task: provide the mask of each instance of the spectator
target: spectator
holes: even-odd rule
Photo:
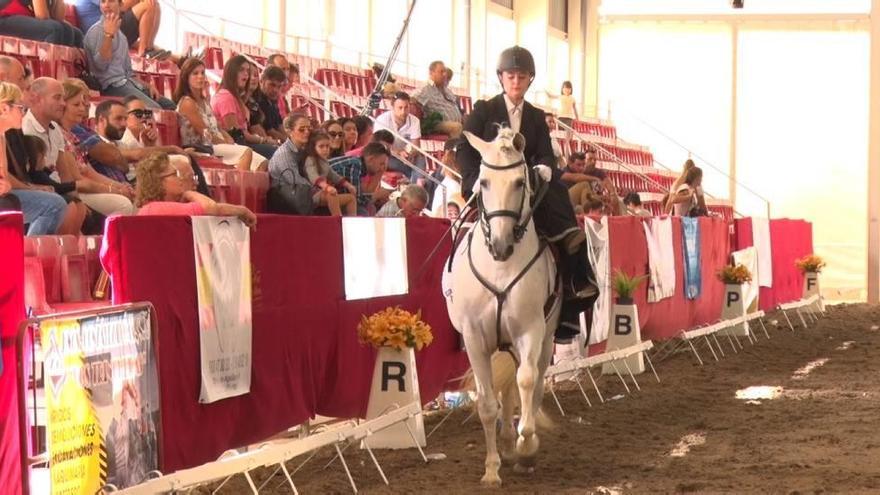
[[[160,2],[153,0],[121,0],[120,31],[125,35],[130,49],[137,48],[137,54],[142,57],[163,59],[170,56],[170,51],[155,47],[154,43],[160,24],[161,15]],[[75,9],[83,32],[88,32],[90,28],[102,19],[101,0],[71,0]]]
[[[445,68],[446,71],[445,78],[445,87],[449,88],[450,86],[451,88],[451,82],[453,78],[454,73],[452,69],[448,67]]]
[[[63,197],[67,203],[67,208],[63,219],[56,232],[60,235],[78,235],[82,232],[84,223],[90,215],[90,211],[77,195],[75,182],[69,182],[61,183],[54,180],[47,169],[46,162],[48,148],[46,144],[41,138],[27,134],[23,139],[23,146],[26,153],[28,166],[28,177],[31,184],[53,187],[55,193]]]
[[[566,167],[566,160],[561,146],[553,133],[558,128],[553,113],[546,112],[545,115],[545,120],[551,135],[551,144],[554,156],[556,159],[556,167],[562,169]]]
[[[156,153],[138,163],[136,168],[137,186],[135,201],[140,209],[138,215],[183,215],[200,216],[205,215],[234,216],[250,227],[256,226],[257,216],[245,207],[216,202],[192,190],[187,181],[192,175],[192,170],[185,171],[186,161],[180,162],[177,168],[172,165],[167,154]]]
[[[130,168],[129,161],[116,144],[124,135],[126,118],[125,106],[116,100],[105,100],[98,105],[95,110],[96,132],[85,125],[77,125],[70,131],[79,139],[81,148],[87,153],[92,167],[101,174],[121,183],[129,182],[128,175]]]
[[[300,75],[300,70],[298,64],[290,64],[289,66],[288,77],[290,84],[301,84]]]
[[[127,37],[121,30],[120,0],[102,0],[101,6],[103,17],[89,29],[85,36],[84,45],[89,69],[100,85],[101,94],[107,96],[126,97],[134,94],[153,108],[175,109],[174,103],[161,95],[153,83],[146,84],[135,77],[133,72]]]
[[[287,117],[291,112],[290,104],[287,98],[287,96],[292,86],[292,79],[290,71],[292,66],[284,54],[277,53],[270,55],[267,59],[267,67],[272,66],[280,68],[285,73],[285,84],[281,89],[277,104],[278,111],[282,120],[281,125],[283,134],[283,119]],[[298,81],[298,71],[297,73],[297,83]]]
[[[409,184],[396,199],[389,200],[376,214],[377,217],[405,217],[407,218],[420,216],[428,202],[428,193],[422,186],[415,184]]]
[[[429,75],[431,82],[418,90],[412,97],[424,107],[424,117],[427,118],[431,112],[438,112],[442,119],[432,130],[452,137],[458,137],[462,131],[462,116],[458,101],[458,97],[450,92],[446,84],[447,80],[446,69],[442,61],[433,61],[429,67]]]
[[[0,82],[0,142],[4,151],[0,160],[0,196],[10,193],[15,197],[23,215],[25,224],[29,225],[27,235],[47,235],[56,234],[64,218],[67,208],[65,200],[55,192],[51,186],[46,186],[30,184],[23,162],[16,158],[7,145],[6,134],[11,129],[20,129],[25,109],[21,103],[22,93],[18,87],[8,82]]]
[[[434,178],[441,181],[440,187],[445,189],[446,193],[445,198],[446,203],[453,202],[453,198],[461,198],[461,181],[460,176],[454,175],[460,171],[456,159],[459,146],[463,143],[461,138],[447,140],[444,146],[444,154],[442,158],[442,162],[446,167],[438,167],[438,169],[434,174]],[[443,192],[436,188],[433,192],[433,201],[431,205],[431,209],[435,216],[438,216],[442,209],[444,198]],[[447,207],[447,217],[449,215]]]
[[[262,156],[271,158],[278,147],[267,143],[268,138],[250,133],[250,113],[247,107],[245,98],[251,79],[251,65],[244,56],[238,55],[231,58],[224,67],[221,88],[214,96],[211,101],[211,107],[220,124],[220,128],[226,131],[234,140],[238,144],[249,147]]]
[[[22,128],[24,134],[40,138],[47,145],[46,164],[51,168],[56,167],[59,155],[65,146],[65,140],[58,123],[64,115],[65,105],[63,89],[61,82],[51,78],[42,77],[35,80],[31,86],[31,104],[28,112],[23,119]]]
[[[458,203],[454,201],[450,201],[447,205],[447,213],[446,218],[452,221],[454,221],[458,219],[461,213],[461,207]]]
[[[583,206],[593,198],[600,198],[605,202],[608,215],[619,215],[619,200],[615,186],[606,173],[596,166],[597,161],[595,151],[591,149],[584,153],[573,153],[569,158],[569,166],[563,170],[561,179],[569,188],[569,196],[574,206]]]
[[[248,147],[236,144],[234,140],[227,132],[220,128],[206,97],[207,93],[207,85],[204,62],[194,57],[184,62],[179,75],[178,85],[174,93],[174,99],[178,104],[178,117],[180,125],[181,142],[184,148],[194,148],[201,152],[212,154],[222,160],[225,164],[233,166],[240,170],[266,170],[268,160],[263,156],[254,152]]]
[[[357,126],[352,118],[342,117],[338,121],[343,129],[343,146],[345,153],[355,148],[358,140],[358,135]]]
[[[369,144],[364,148],[362,157],[348,157],[335,161],[331,164],[331,168],[355,187],[359,214],[366,215],[387,200],[390,194],[389,190],[381,187],[382,174],[386,171],[390,153],[386,147],[379,143],[374,142]]]
[[[138,161],[153,153],[160,152],[171,154],[184,154],[185,150],[175,145],[162,145],[153,110],[146,107],[145,103],[136,97],[130,96],[121,104],[114,102],[111,108],[111,120],[118,122],[124,117],[123,135],[116,143],[127,160],[131,162]]]
[[[373,133],[370,142],[378,142],[382,144],[390,151],[395,139],[392,133],[384,128]],[[344,154],[345,157],[361,157],[365,147],[358,147],[360,148],[355,148]]]
[[[300,173],[312,184],[313,203],[318,206],[323,206],[328,208],[332,216],[342,216],[341,207],[345,207],[345,216],[353,216],[357,214],[357,206],[354,195],[358,192],[355,186],[331,169],[329,164],[330,146],[329,136],[324,132],[319,130],[311,132],[306,151],[306,157]],[[343,187],[348,193],[339,194],[338,190]]]
[[[330,159],[341,157],[345,155],[343,140],[344,134],[342,126],[338,120],[329,120],[322,125],[323,130],[327,133],[330,140]]]
[[[561,94],[558,96],[553,95],[548,92],[545,92],[550,98],[559,99],[558,112],[558,117],[566,126],[571,127],[574,121],[579,119],[575,100],[573,96],[573,87],[571,81],[563,81],[561,89]]]
[[[702,171],[699,167],[693,166],[687,171],[684,183],[679,185],[668,201],[672,205],[673,215],[678,216],[698,216],[705,215],[705,203],[703,197],[701,185],[703,175]]]
[[[4,55],[0,55],[0,81],[10,83],[18,87],[25,96],[30,88],[27,82],[27,70],[17,59]]]
[[[306,114],[292,114],[284,120],[284,128],[288,131],[289,138],[279,149],[269,162],[269,170],[271,187],[268,197],[268,204],[271,212],[280,213],[306,215],[312,212],[313,206],[311,184],[300,171],[301,165],[304,161],[311,130],[309,118]]]
[[[253,93],[252,98],[263,117],[261,125],[263,132],[279,144],[285,140],[286,136],[283,130],[283,122],[279,108],[279,101],[284,99],[282,91],[287,84],[287,76],[283,70],[274,66],[268,66],[263,72],[259,80],[259,85]]]
[[[376,130],[391,129],[399,135],[411,142],[414,147],[420,147],[421,129],[420,119],[410,113],[410,96],[404,92],[397,92],[394,97],[391,110],[380,115],[376,120]],[[418,173],[412,170],[398,157],[411,162],[421,170],[425,170],[425,160],[423,156],[410,153],[418,153],[410,145],[401,139],[395,138],[392,148],[393,155],[389,162],[389,169],[403,174],[413,180],[419,178]]]
[[[88,151],[77,135],[88,136],[95,151],[96,161],[109,157],[108,161],[117,161],[122,157],[118,150],[111,148],[91,133],[82,124],[88,113],[88,88],[82,81],[75,79],[66,79],[63,84],[65,104],[65,110],[60,122],[66,145],[64,151],[72,155],[74,160],[59,160],[58,171],[61,182],[75,182],[80,198],[89,208],[106,216],[117,214],[129,215],[136,213],[130,199],[134,197],[134,190],[128,183],[113,180],[97,172],[90,164]]]
[[[359,115],[353,118],[357,130],[358,136],[354,146],[356,149],[364,146],[371,141],[374,123],[368,116]]]
[[[693,160],[689,158],[684,164],[682,171],[671,186],[665,201],[664,202],[664,212],[669,214],[672,210],[672,205],[669,201],[670,197],[673,196],[680,186],[685,182],[688,173],[691,169],[696,167],[696,166]]]
[[[65,3],[61,0],[7,0],[0,3],[0,35],[7,36],[80,48],[83,44],[83,32],[65,21]]]
[[[651,217],[652,213],[644,209],[639,195],[637,192],[630,192],[624,197],[623,202],[626,208],[626,213],[631,216],[646,217]]]

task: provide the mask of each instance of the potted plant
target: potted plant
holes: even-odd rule
[[[647,277],[646,275],[634,276],[630,276],[622,270],[617,269],[612,280],[612,286],[614,291],[617,295],[616,300],[616,304],[623,305],[633,305],[633,300],[632,295],[638,287]]]
[[[795,261],[796,266],[805,274],[810,273],[821,273],[822,269],[827,266],[827,265],[821,257],[814,254],[811,254],[799,259]]]
[[[728,265],[718,272],[718,279],[728,285],[741,285],[744,283],[752,281],[752,275],[748,269],[743,264],[737,264],[735,265]]]
[[[820,296],[818,299],[818,308],[824,312],[824,302],[821,297],[819,286],[819,275],[826,264],[822,258],[813,253],[795,261],[797,267],[803,274],[805,278],[803,297],[805,299],[815,295]]]
[[[359,341],[379,349],[375,364],[367,413],[367,419],[378,417],[394,407],[415,402],[421,403],[416,365],[415,352],[431,344],[433,337],[431,327],[421,319],[421,312],[412,313],[396,306],[387,308],[372,315],[363,317],[357,328]],[[413,446],[413,437],[421,447],[426,445],[423,417],[419,414],[406,421],[406,425],[399,423],[375,433],[367,441],[371,448],[409,448]],[[412,437],[407,429],[407,424],[412,432]]]
[[[606,350],[623,349],[641,343],[641,335],[638,312],[638,307],[634,304],[633,293],[647,277],[646,275],[632,276],[617,268],[611,280],[612,287],[617,296],[615,302],[611,310]],[[634,374],[644,373],[644,357],[642,353],[636,353],[625,358],[627,369]],[[612,363],[604,363],[602,373],[608,375],[615,374],[617,370]]]
[[[722,319],[732,319],[745,316],[748,310],[745,300],[745,294],[743,288],[743,284],[752,281],[752,275],[746,266],[739,264],[727,265],[718,272],[717,276],[719,280],[726,284],[725,295],[722,304]],[[748,322],[743,322],[734,326],[721,330],[723,334],[738,336],[749,336],[749,326]]]

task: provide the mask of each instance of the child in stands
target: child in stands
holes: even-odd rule
[[[330,168],[329,159],[331,154],[329,134],[322,130],[316,130],[311,133],[307,147],[307,157],[302,166],[301,174],[308,179],[313,186],[313,200],[316,205],[328,207],[332,216],[341,216],[344,207],[346,216],[355,216],[357,212],[356,194],[357,190],[354,185],[350,183]],[[336,188],[345,188],[349,193],[339,194]]]

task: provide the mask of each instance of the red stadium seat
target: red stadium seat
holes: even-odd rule
[[[43,268],[40,260],[34,257],[26,256],[24,260],[24,276],[25,280],[24,289],[25,306],[29,309],[33,309],[34,313],[39,315],[51,313],[52,309],[49,305],[46,299],[46,289]]]

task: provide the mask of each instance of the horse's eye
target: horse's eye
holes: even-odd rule
[[[517,179],[514,184],[517,189],[521,189],[524,187],[525,183],[524,179]]]
[[[488,189],[489,185],[489,184],[488,180],[484,179],[481,179],[480,182],[481,189],[482,188]]]

